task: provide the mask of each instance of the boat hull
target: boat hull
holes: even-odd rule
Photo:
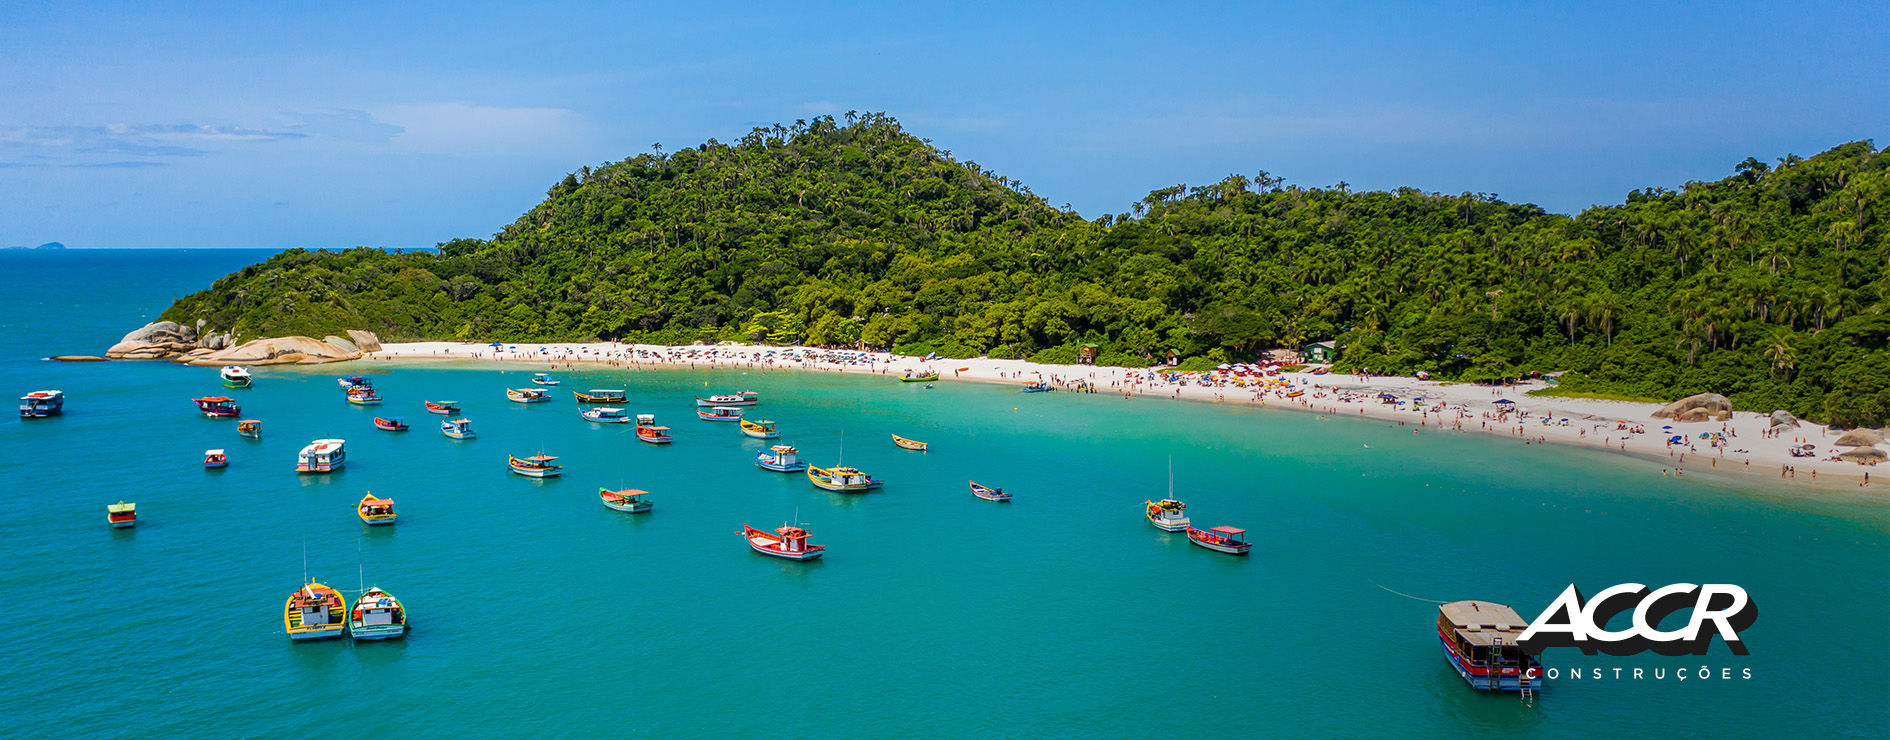
[[[561,476],[561,469],[540,469],[522,468],[514,466],[508,466],[512,473],[531,478],[549,478]]]
[[[1526,669],[1519,667],[1491,667],[1472,664],[1456,651],[1450,640],[1440,631],[1439,636],[1444,659],[1472,688],[1481,691],[1519,691],[1525,688],[1532,690],[1541,690],[1545,684],[1539,668]],[[1535,675],[1526,677],[1523,672],[1534,669]]]
[[[695,400],[697,407],[703,407],[726,406],[733,407],[752,406],[757,404],[758,400],[754,399],[740,398],[736,400],[716,401],[708,399],[696,398]]]
[[[383,517],[376,517],[362,516],[361,518],[364,523],[370,526],[384,526],[396,524],[397,516],[393,515]]]
[[[476,433],[470,432],[463,433],[447,432],[443,432],[443,435],[449,438],[459,440],[467,440],[476,438]]]
[[[345,625],[338,624],[331,627],[316,629],[301,630],[289,633],[291,641],[315,641],[339,638],[345,633]]]
[[[223,381],[223,385],[230,388],[249,388],[253,382],[247,379],[237,380],[226,378]]]
[[[643,435],[638,435],[638,440],[647,443],[661,445],[669,444],[673,442],[673,437],[666,436],[658,437]]]
[[[1156,528],[1166,532],[1184,532],[1191,525],[1188,520],[1184,519],[1177,523],[1164,522],[1152,517],[1147,517],[1150,524]]]
[[[776,472],[782,472],[787,473],[805,471],[809,463],[803,462],[796,462],[783,465],[769,462],[757,461],[757,466],[764,469]]]
[[[824,555],[824,546],[810,546],[807,550],[794,552],[781,549],[765,544],[768,540],[761,538],[748,537],[750,548],[759,553],[770,556],[799,562],[817,559]]]
[[[725,416],[709,414],[705,414],[698,412],[699,419],[706,421],[719,422],[739,422],[742,418],[738,415]]]
[[[741,431],[746,436],[759,439],[776,439],[780,437],[778,431],[769,430],[763,431],[752,430],[744,427]]]
[[[403,637],[407,629],[405,623],[396,625],[380,625],[356,627],[350,627],[349,632],[351,638],[357,640],[376,640],[391,639]]]
[[[1251,548],[1252,543],[1220,543],[1201,539],[1190,534],[1189,541],[1198,546],[1218,552],[1233,555],[1248,555]]]
[[[607,507],[617,511],[629,513],[647,513],[653,509],[653,502],[642,502],[635,504],[616,504],[607,501],[603,503]]]
[[[128,528],[135,527],[138,521],[134,520],[124,521],[114,521],[110,522],[112,528]]]

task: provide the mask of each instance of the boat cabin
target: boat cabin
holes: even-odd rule
[[[1517,644],[1517,640],[1530,624],[1509,606],[1489,602],[1470,600],[1442,604],[1437,622],[1439,636],[1448,661],[1473,688],[1480,690],[1534,690],[1541,687],[1543,679],[1539,656],[1529,655]]]
[[[108,505],[108,520],[113,528],[125,528],[135,526],[137,518],[135,503],[129,503],[122,501]]]
[[[357,511],[360,518],[365,522],[371,525],[392,524],[396,519],[393,500],[374,497],[370,492],[357,504]]]
[[[42,390],[29,393],[22,397],[19,409],[21,418],[36,418],[52,416],[61,413],[63,405],[63,392],[58,390]]]

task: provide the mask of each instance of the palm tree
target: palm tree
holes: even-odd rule
[[[1795,369],[1796,354],[1790,343],[1790,333],[1785,331],[1779,331],[1772,334],[1764,353],[1766,358],[1770,361],[1772,377],[1776,377],[1781,370],[1785,373],[1785,378],[1789,383],[1791,371]]]

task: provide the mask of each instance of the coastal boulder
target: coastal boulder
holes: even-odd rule
[[[1833,444],[1837,446],[1862,447],[1875,445],[1881,443],[1886,439],[1883,430],[1862,428],[1851,430],[1837,439]]]
[[[331,335],[323,337],[323,342],[332,346],[339,348],[348,353],[355,354],[360,353],[360,349],[349,340],[338,336]]]
[[[347,333],[356,347],[363,353],[380,352],[382,348],[377,336],[374,332],[361,330],[348,330]]]
[[[304,336],[256,339],[238,346],[192,358],[190,364],[204,366],[298,364],[318,364],[359,358],[362,354],[357,350],[348,350],[333,344]]]
[[[1672,419],[1683,422],[1710,421],[1727,421],[1731,419],[1732,409],[1730,401],[1723,395],[1712,393],[1702,393],[1679,400],[1664,407],[1652,414],[1655,419]]]
[[[196,347],[197,333],[195,327],[186,327],[170,321],[159,321],[150,323],[125,335],[120,341],[107,350],[105,357],[117,359],[164,359]]]
[[[1883,462],[1890,457],[1885,451],[1873,446],[1860,446],[1837,455],[1839,460],[1864,464],[1874,464]]]
[[[1770,416],[1770,427],[1775,430],[1782,427],[1797,428],[1799,425],[1798,420],[1794,415],[1787,411],[1783,410],[1775,410]]]

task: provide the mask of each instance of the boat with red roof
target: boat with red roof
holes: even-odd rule
[[[240,415],[240,408],[233,399],[221,396],[191,398],[205,416],[213,418],[233,418]]]
[[[1204,530],[1190,526],[1186,531],[1191,542],[1202,547],[1224,553],[1238,555],[1247,555],[1252,545],[1244,540],[1245,530],[1229,526],[1219,526]]]
[[[763,531],[744,524],[744,537],[756,552],[776,557],[797,561],[815,560],[824,554],[825,546],[808,544],[807,540],[810,535],[801,527],[785,524],[772,532]]]

